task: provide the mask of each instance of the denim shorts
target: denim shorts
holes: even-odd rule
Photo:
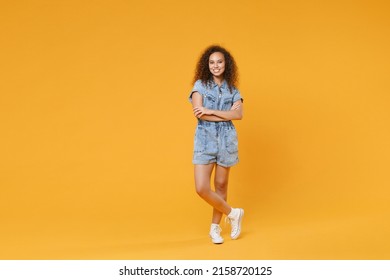
[[[216,163],[221,166],[228,167],[232,166],[238,163],[238,142],[236,129],[231,121],[217,122],[212,122],[199,120],[196,129],[194,143],[193,164],[205,164]]]

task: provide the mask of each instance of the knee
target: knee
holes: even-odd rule
[[[196,186],[196,191],[199,196],[203,198],[206,197],[209,191],[210,190],[206,187],[202,186]]]
[[[215,180],[214,185],[217,192],[221,193],[225,193],[227,190],[228,182],[227,180],[223,180],[219,179],[221,180]]]

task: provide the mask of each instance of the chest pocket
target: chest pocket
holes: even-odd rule
[[[222,103],[221,106],[221,110],[230,110],[233,104],[233,96],[232,94],[228,94],[224,96],[221,103]]]
[[[207,93],[203,95],[203,107],[210,109],[215,109],[215,108],[217,101],[216,97],[210,94],[211,93]]]

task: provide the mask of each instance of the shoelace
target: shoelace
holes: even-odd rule
[[[220,233],[221,233],[222,230],[220,226],[218,224],[218,226],[213,228],[213,232]]]
[[[218,224],[218,226],[213,228],[212,231],[213,235],[214,234],[220,235],[220,233],[222,230],[220,226]]]
[[[238,225],[233,223],[232,220],[233,219],[230,219],[227,215],[225,218],[225,223],[230,224],[231,224],[232,228],[232,232],[233,232],[237,231]]]

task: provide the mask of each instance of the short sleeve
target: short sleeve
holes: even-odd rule
[[[234,89],[233,94],[233,103],[241,99],[242,103],[244,101],[238,89]]]
[[[192,102],[192,94],[197,91],[198,92],[201,94],[203,94],[204,90],[204,86],[202,84],[201,80],[197,80],[194,85],[190,93],[188,98],[189,102]]]

